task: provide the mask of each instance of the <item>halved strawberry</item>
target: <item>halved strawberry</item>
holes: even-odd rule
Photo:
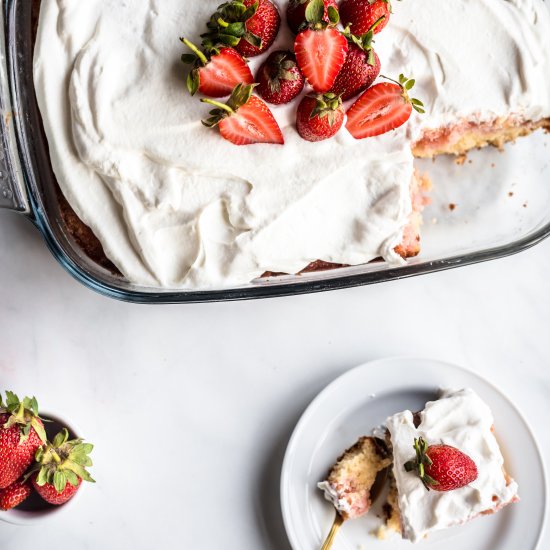
[[[312,0],[290,0],[287,9],[287,22],[291,30],[294,34],[298,34],[302,30],[301,27],[307,23],[305,14],[307,6]],[[331,6],[336,9],[339,9],[335,0],[323,0],[325,5],[324,22],[330,22],[328,15],[328,7]]]
[[[297,128],[298,132],[303,139],[312,142],[319,142],[330,138],[337,134],[343,124],[345,113],[341,98],[333,93],[315,96],[308,96],[303,99],[298,107],[297,116]]]
[[[277,6],[270,0],[233,0],[222,4],[211,17],[208,26],[209,32],[201,35],[204,40],[203,44],[208,47],[223,44],[233,47],[242,55],[246,57],[254,57],[268,50],[275,40],[280,29],[281,19]]]
[[[311,0],[306,9],[306,19],[309,27],[298,35],[295,42],[295,53],[299,68],[315,91],[319,93],[325,93],[332,87],[344,63],[348,48],[348,43],[345,37],[334,28],[339,22],[338,12],[330,5],[328,9],[329,23],[324,22],[324,12],[325,8],[323,0]]]
[[[413,108],[420,113],[424,112],[422,101],[414,98],[410,98],[408,93],[414,85],[415,81],[400,75],[399,81],[394,81],[377,84],[368,89],[347,112],[348,119],[346,127],[355,139],[361,139],[381,135],[398,128],[408,121],[412,113]]]
[[[198,91],[207,96],[218,98],[230,95],[237,84],[241,83],[250,84],[255,81],[248,65],[241,55],[235,50],[229,47],[211,48],[203,52],[193,44],[185,38],[180,38],[182,42],[193,51],[193,54],[182,54],[182,62],[189,64],[194,64],[194,68],[190,72],[187,79],[187,87],[192,96]]]
[[[210,127],[219,126],[221,135],[227,140],[236,145],[248,145],[260,143],[284,144],[284,138],[278,124],[266,103],[252,94],[255,85],[248,85],[238,84],[226,105],[212,100],[202,99],[201,101],[217,107],[210,112],[210,118],[202,122],[205,126]]]
[[[375,34],[380,32],[386,27],[390,20],[391,12],[391,5],[390,0],[343,0],[340,6],[340,12],[342,21],[345,27],[351,26],[351,31],[357,35],[362,35],[367,32],[379,19],[383,18],[381,23],[375,28]]]

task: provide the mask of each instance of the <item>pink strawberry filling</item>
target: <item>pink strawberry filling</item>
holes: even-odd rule
[[[442,152],[461,153],[465,151],[454,151],[453,149],[464,137],[470,137],[474,140],[478,140],[480,146],[490,143],[500,145],[506,141],[515,137],[514,130],[518,130],[518,136],[523,129],[527,134],[545,123],[543,122],[526,122],[519,117],[514,115],[506,118],[497,118],[486,121],[464,120],[456,124],[439,128],[424,130],[419,138],[413,145],[413,152],[418,156],[433,156]],[[474,143],[467,143],[464,148],[476,147]]]
[[[348,519],[355,519],[361,517],[367,513],[371,505],[370,492],[364,488],[357,488],[353,479],[345,479],[334,487],[341,501],[344,501],[346,505],[346,510],[345,514]]]

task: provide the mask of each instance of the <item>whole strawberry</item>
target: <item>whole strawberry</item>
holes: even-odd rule
[[[303,139],[312,142],[318,142],[331,138],[339,131],[343,124],[345,113],[341,98],[333,94],[329,93],[322,95],[305,97],[299,105],[297,115],[297,128],[298,132]]]
[[[95,482],[85,468],[93,465],[89,455],[93,449],[93,445],[84,442],[80,438],[69,441],[69,432],[64,429],[57,434],[52,443],[48,443],[45,447],[41,447],[36,454],[36,464],[27,475],[26,478],[30,478],[35,489],[44,500],[53,505],[60,505],[65,503],[75,495],[83,481]]]
[[[269,49],[275,40],[280,29],[281,19],[277,6],[270,0],[235,0],[223,3],[211,17],[207,26],[209,31],[202,35],[204,45],[209,48],[220,44],[234,47],[243,57],[253,57],[261,54]]]
[[[5,489],[0,490],[0,510],[7,511],[16,507],[25,501],[32,493],[32,489],[29,483],[21,480],[18,480]]]
[[[294,34],[298,34],[307,23],[306,18],[306,8],[312,0],[290,0],[287,9],[287,23]],[[328,9],[331,5],[335,10],[339,9],[335,0],[324,0],[325,11],[323,20],[328,23],[329,22]]]
[[[46,441],[46,435],[43,424],[38,415],[38,404],[35,398],[25,397],[21,402],[16,394],[6,391],[6,404],[4,404],[0,394],[0,489],[5,489],[20,478],[30,465],[36,452]]]
[[[372,85],[380,73],[381,65],[380,59],[374,50],[372,44],[374,35],[374,31],[378,23],[375,23],[374,27],[360,37],[352,34],[349,28],[344,31],[344,35],[348,39],[349,47],[344,64],[333,86],[330,91],[341,96],[344,101],[348,100],[362,92]]]
[[[277,51],[272,53],[259,69],[256,79],[258,83],[257,91],[260,96],[269,103],[276,104],[284,104],[288,103],[298,96],[303,90],[305,83],[305,79],[297,66],[296,59],[293,53],[288,51]]]
[[[333,85],[344,64],[348,48],[347,39],[335,28],[339,21],[338,11],[332,6],[328,6],[329,23],[324,21],[325,6],[323,0],[311,0],[306,9],[307,26],[297,36],[294,49],[299,68],[316,93],[327,93]]]
[[[222,137],[233,144],[241,146],[262,143],[277,144],[284,145],[284,137],[278,124],[266,103],[257,97],[252,95],[255,85],[247,85],[239,84],[235,89],[226,104],[208,99],[200,100],[216,107],[210,113],[210,117],[202,123],[209,128],[218,126]]]
[[[468,485],[477,479],[478,473],[476,465],[472,459],[457,448],[442,444],[429,446],[423,438],[414,440],[414,448],[416,452],[416,458],[406,463],[404,468],[409,472],[415,471],[418,475],[427,489],[444,492],[458,489]]]
[[[351,26],[351,31],[356,35],[364,35],[378,21],[380,21],[374,32],[379,33],[386,27],[390,20],[391,12],[391,5],[390,0],[343,0],[340,6],[340,14],[344,26]]]
[[[180,40],[194,53],[182,55],[182,61],[187,64],[192,64],[193,68],[187,77],[187,87],[191,95],[195,95],[198,91],[207,96],[219,98],[230,95],[235,86],[240,83],[250,84],[255,81],[247,63],[235,49],[227,47],[213,47],[207,49],[203,52],[184,37]]]

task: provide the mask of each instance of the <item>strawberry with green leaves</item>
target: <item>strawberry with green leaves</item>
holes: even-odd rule
[[[287,9],[287,22],[291,30],[294,34],[298,34],[307,24],[305,12],[306,12],[307,7],[312,0],[290,0]],[[325,22],[329,23],[328,8],[331,6],[338,11],[338,6],[335,0],[323,0],[325,8],[324,17]]]
[[[37,450],[35,457],[36,464],[25,477],[30,478],[35,489],[44,500],[53,505],[60,505],[65,503],[75,495],[83,481],[95,482],[86,468],[93,465],[92,461],[89,455],[93,449],[93,445],[79,438],[70,440],[68,430],[64,429],[55,436],[54,441]]]
[[[371,86],[379,75],[381,67],[381,62],[373,47],[374,32],[384,19],[380,18],[363,36],[357,36],[352,34],[349,27],[344,31],[344,35],[347,39],[349,43],[349,47],[344,64],[333,85],[330,91],[341,96],[344,101],[348,100],[362,92]]]
[[[297,128],[298,132],[303,139],[312,142],[319,142],[333,137],[342,127],[345,116],[345,111],[343,107],[341,97],[331,93],[318,95],[314,97],[310,96],[304,98],[298,107],[297,118]]]
[[[280,28],[281,18],[277,6],[270,0],[235,0],[223,3],[211,17],[207,25],[209,31],[201,36],[204,40],[203,44],[207,47],[222,45],[233,47],[244,57],[252,57],[260,55],[269,49],[277,37]]]
[[[457,448],[445,444],[430,445],[422,437],[415,439],[413,447],[416,453],[416,457],[404,465],[406,472],[415,472],[428,490],[443,492],[459,489],[468,485],[475,481],[478,476],[477,466],[471,458]]]
[[[32,493],[32,489],[29,482],[26,482],[22,480],[18,480],[5,489],[0,490],[0,511],[8,511],[22,504]]]
[[[355,139],[362,139],[381,135],[398,128],[403,125],[410,119],[413,109],[420,113],[424,113],[424,106],[420,100],[410,97],[409,92],[414,86],[416,80],[407,78],[401,74],[398,81],[385,78],[391,82],[379,83],[366,90],[348,111],[346,127]]]
[[[47,441],[43,423],[38,414],[38,404],[36,398],[25,397],[22,401],[14,392],[7,391],[5,405],[0,395],[0,489],[5,489],[18,480],[32,463],[35,453]]]
[[[255,85],[247,85],[239,84],[235,89],[226,104],[208,99],[201,99],[202,102],[212,105],[216,108],[210,112],[210,117],[202,123],[209,128],[218,127],[223,138],[236,145],[249,145],[261,143],[278,144],[284,144],[284,138],[280,128],[273,115],[266,103],[257,97],[252,95]]]
[[[377,26],[374,32],[379,33],[386,27],[390,20],[391,12],[391,5],[390,0],[343,0],[340,6],[340,12],[342,21],[345,27],[351,26],[351,31],[356,35],[363,35],[379,20],[383,18],[381,24]]]
[[[211,47],[202,51],[187,39],[181,37],[181,41],[194,53],[188,54],[183,54],[181,59],[184,63],[194,65],[187,78],[187,88],[192,96],[199,92],[209,97],[219,98],[230,95],[235,86],[240,83],[250,84],[255,81],[246,60],[234,49],[229,47]]]
[[[308,4],[305,13],[308,26],[298,34],[295,43],[295,53],[298,65],[308,82],[317,93],[327,93],[333,85],[344,64],[348,48],[348,40],[335,28],[339,21],[338,12],[333,6],[329,6],[327,11],[329,20],[328,24],[324,19],[325,7],[323,0],[313,0]]]
[[[295,55],[289,51],[274,51],[262,65],[258,71],[257,76],[258,87],[257,92],[264,100],[270,103],[279,105],[289,103],[301,93],[305,84],[305,79],[297,65]]]

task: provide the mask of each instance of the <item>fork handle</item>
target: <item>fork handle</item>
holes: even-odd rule
[[[337,513],[331,529],[321,549],[322,550],[330,550],[332,547],[335,539],[340,529],[344,522],[344,520],[341,515]]]

